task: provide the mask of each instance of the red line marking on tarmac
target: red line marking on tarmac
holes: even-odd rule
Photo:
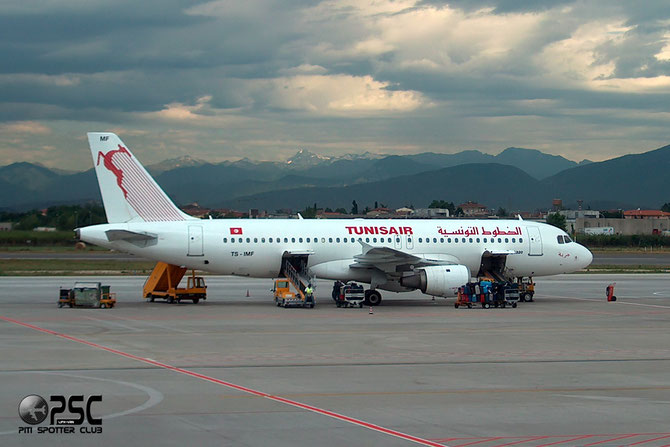
[[[537,437],[533,437],[522,440],[504,444],[501,444],[494,447],[503,447],[520,444],[523,443],[530,442],[542,439],[546,439],[550,436],[539,436]]]
[[[586,447],[600,444],[628,438],[640,436],[640,434],[627,434],[629,435],[625,435],[613,438],[609,438],[604,440],[588,444],[586,444],[582,447]]]
[[[86,345],[137,361],[149,364],[230,388],[274,401],[282,403],[336,419],[345,422],[422,445],[434,447],[447,447],[443,444],[417,437],[384,427],[306,404],[266,393],[192,371],[131,354],[81,339],[73,336],[57,332],[0,315],[1,320],[20,325],[41,332]]]
[[[477,441],[463,444],[459,444],[451,447],[463,447],[482,443],[487,442],[492,442],[501,439],[505,439],[502,437],[494,437],[492,438],[487,438]]]
[[[654,441],[661,439],[668,438],[670,437],[670,435],[664,435],[666,436],[662,436],[650,439],[637,442],[632,444],[628,444],[628,446],[631,446],[638,445]]]
[[[595,436],[596,435],[582,435],[584,436],[580,436],[571,438],[564,440],[546,444],[542,444],[535,447],[544,447],[561,444],[564,443],[578,440]]]

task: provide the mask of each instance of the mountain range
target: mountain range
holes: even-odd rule
[[[284,162],[259,162],[246,159],[213,164],[189,156],[146,166],[169,196],[179,205],[196,202],[205,207],[245,210],[251,208],[273,210],[283,208],[301,209],[314,203],[324,207],[349,209],[354,199],[361,207],[370,206],[376,201],[394,207],[409,205],[425,207],[434,199],[462,202],[469,200],[480,202],[492,208],[503,207],[511,211],[550,208],[552,198],[561,198],[567,206],[579,200],[594,209],[647,207],[656,209],[669,200],[670,182],[666,174],[670,167],[670,145],[650,152],[624,156],[601,162],[577,162],[531,149],[509,148],[494,156],[473,150],[450,154],[426,153],[406,155],[351,154],[340,157],[326,157],[302,150]],[[93,170],[71,174],[59,172],[37,165],[24,162],[0,167],[0,209],[17,210],[101,200]]]

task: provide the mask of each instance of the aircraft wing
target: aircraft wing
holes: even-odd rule
[[[399,266],[410,265],[416,267],[434,265],[449,265],[458,264],[458,259],[452,256],[446,255],[432,255],[420,256],[414,255],[388,247],[374,247],[366,243],[362,242],[363,250],[362,254],[354,256],[355,262],[349,266],[352,268],[360,268],[364,269],[375,268],[387,273],[396,273]]]
[[[130,242],[135,242],[148,241],[157,239],[157,236],[154,234],[143,232],[137,232],[126,230],[106,230],[105,233],[109,242],[122,240]]]

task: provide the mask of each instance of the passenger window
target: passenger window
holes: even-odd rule
[[[437,238],[433,238],[433,243],[437,243]]]
[[[367,244],[368,243],[370,242],[370,238],[366,238],[365,240]]]
[[[377,238],[373,238],[373,242],[376,243],[377,242]]]
[[[457,243],[458,243],[458,238],[454,238],[454,242]]]
[[[329,243],[332,243],[333,241],[332,237],[331,239],[330,237],[328,240]]]
[[[400,238],[396,238],[396,243],[399,244],[400,244]]]
[[[254,243],[258,243],[258,238],[254,238]]]
[[[558,235],[557,238],[557,240],[559,244],[563,244],[564,242],[563,237],[562,235]]]
[[[243,242],[243,240],[240,236],[240,238],[238,238],[238,242],[241,243]]]
[[[473,238],[469,238],[469,243],[472,243],[473,242]]]
[[[325,238],[322,237],[321,239],[321,243],[325,243],[326,239],[325,241]]]
[[[421,243],[422,242],[422,238],[418,238],[418,242]]]
[[[516,239],[514,238],[512,238],[512,243],[516,243]]]
[[[523,239],[521,238],[519,238],[519,243],[522,243],[523,241]]]
[[[483,242],[486,243],[487,243],[487,238],[483,238]]]
[[[272,243],[273,242],[273,238],[271,238],[273,237],[269,238],[269,243]]]
[[[246,242],[249,243],[250,243],[250,238],[246,238]]]
[[[509,243],[509,239],[507,238],[505,238],[505,243]]]
[[[302,243],[303,242],[303,238],[299,238],[299,242]]]
[[[227,243],[227,238],[223,238],[223,242],[226,243]]]
[[[440,238],[440,243],[444,243],[444,238]]]
[[[498,243],[501,243],[502,241],[502,239],[500,238],[498,238]]]
[[[466,242],[466,238],[462,238],[462,241],[460,242],[465,243]]]
[[[343,242],[346,243],[348,242],[348,240],[345,236],[345,238],[343,238]]]
[[[291,238],[291,242],[294,243],[295,243],[295,238]]]
[[[447,238],[447,243],[451,243],[451,238]]]
[[[284,240],[285,244],[286,243],[288,242],[288,238],[285,237]]]
[[[336,238],[336,242],[339,243],[340,243],[340,238]]]
[[[264,243],[265,243],[265,238],[261,238],[261,242]]]

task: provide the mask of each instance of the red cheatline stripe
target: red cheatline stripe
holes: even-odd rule
[[[120,154],[115,159],[119,164],[127,178],[128,200],[138,213],[146,220],[172,220],[177,219],[182,220],[182,218],[171,203],[142,169],[138,166],[136,162],[126,155]]]
[[[128,195],[127,199],[139,215],[145,220],[149,220],[150,216],[157,214],[158,210],[154,207],[155,199],[151,193],[152,190],[141,184],[141,177],[133,170],[134,164],[128,157],[118,156],[118,163],[123,170],[127,179],[127,185]],[[146,191],[142,191],[144,188]]]
[[[670,436],[670,435],[664,435],[666,436],[662,436],[650,439],[645,440],[630,444],[627,445],[629,446],[633,446],[655,441],[660,439],[669,438]]]
[[[225,386],[229,388],[248,393],[253,395],[289,405],[333,418],[345,422],[367,428],[371,430],[423,445],[434,447],[447,447],[443,444],[410,435],[361,420],[288,399],[276,396],[221,380],[216,378],[135,355],[104,346],[75,337],[57,332],[0,315],[0,319],[38,331],[90,346],[99,349],[127,358],[156,366],[213,383]]]
[[[586,444],[583,447],[591,446],[605,443],[612,442],[617,440],[624,439],[632,437],[640,436],[640,434],[627,434],[629,435],[625,435],[613,438],[609,438],[604,440],[592,443]]]
[[[165,196],[151,180],[146,173],[142,171],[136,163],[129,159],[124,161],[128,164],[128,169],[132,176],[136,182],[135,193],[132,199],[140,205],[146,205],[147,208],[152,209],[152,215],[158,218],[154,220],[169,220],[177,215],[172,208],[172,204],[168,204]]]
[[[595,435],[582,435],[584,436],[580,436],[571,438],[564,440],[546,444],[542,444],[535,447],[546,447],[554,445],[562,444],[563,443],[575,441],[581,439],[592,437]]]

